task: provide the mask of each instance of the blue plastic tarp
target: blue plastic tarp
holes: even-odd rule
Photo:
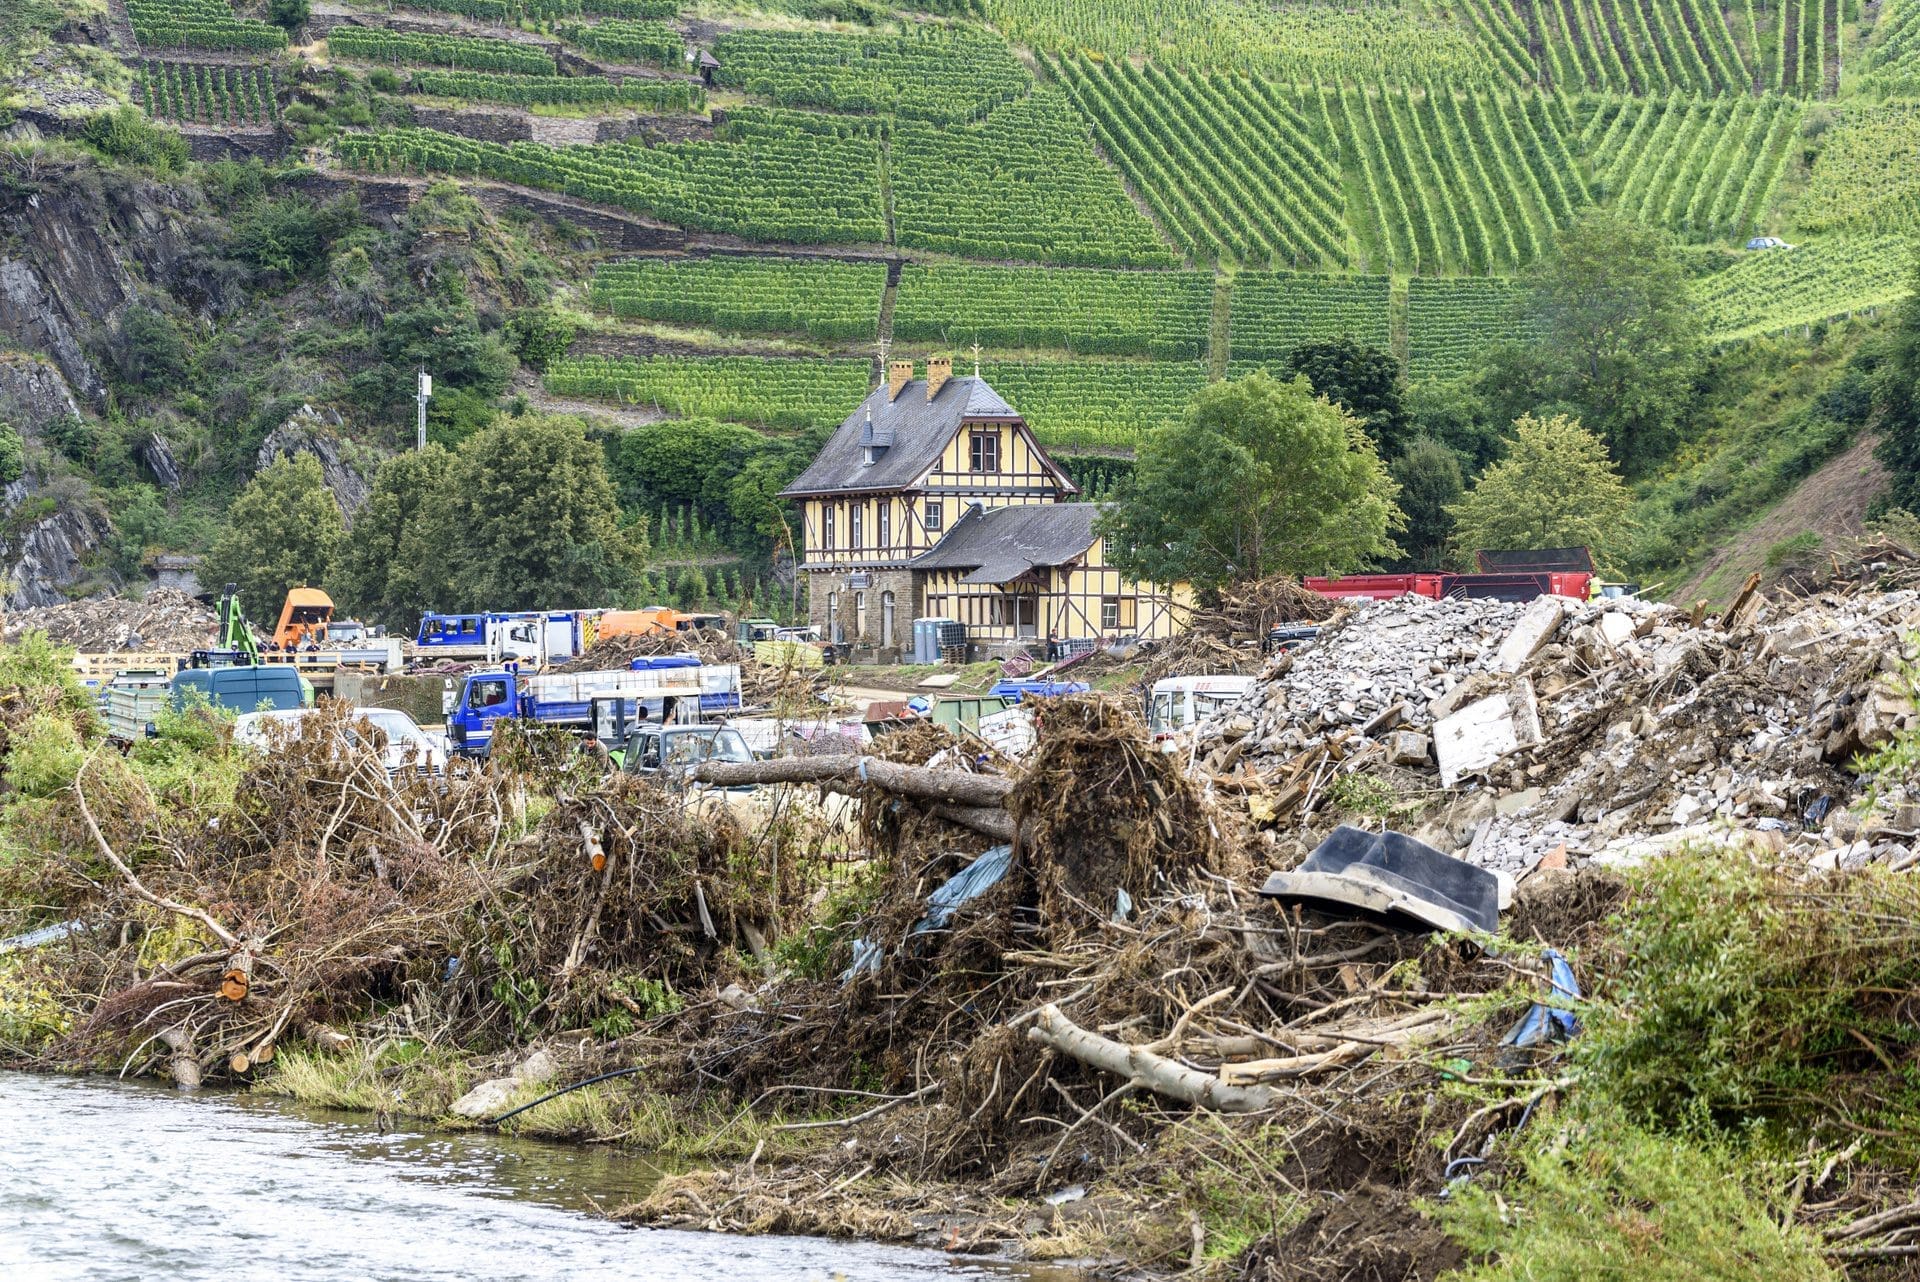
[[[1523,1048],[1527,1048],[1553,1041],[1564,1041],[1575,1035],[1579,1029],[1578,1020],[1571,1010],[1544,1003],[1535,1003],[1521,1020],[1503,1039],[1502,1044]],[[1569,962],[1557,949],[1545,949],[1544,956],[1549,965],[1548,980],[1557,1001],[1564,1002],[1580,999],[1582,994]]]
[[[926,911],[908,931],[908,938],[947,927],[961,906],[984,893],[1003,880],[1011,866],[1012,848],[1009,843],[988,849],[933,891],[926,899]],[[840,978],[843,983],[863,973],[879,973],[883,951],[876,942],[863,938],[854,942],[852,963]]]
[[[1025,696],[1049,697],[1090,692],[1090,687],[1086,682],[1006,679],[997,683],[988,691],[991,695],[1007,699],[1017,704]]]

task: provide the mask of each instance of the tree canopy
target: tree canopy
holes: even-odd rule
[[[1902,307],[1895,327],[1873,373],[1873,420],[1880,437],[1875,456],[1889,472],[1888,502],[1914,513],[1920,513],[1920,257],[1916,259],[1912,291]]]
[[[1299,344],[1288,355],[1285,368],[1289,374],[1305,376],[1315,391],[1359,419],[1382,457],[1398,457],[1410,442],[1414,425],[1407,403],[1405,382],[1398,359],[1391,353],[1348,336]]]
[[[1506,457],[1485,470],[1466,497],[1447,509],[1454,521],[1454,541],[1462,551],[1575,546],[1588,546],[1598,561],[1620,546],[1628,528],[1632,497],[1608,457],[1604,443],[1574,419],[1559,415],[1543,420],[1524,415],[1514,423],[1514,437]]]
[[[425,589],[438,609],[511,610],[623,600],[644,556],[644,526],[623,530],[602,449],[588,438],[583,422],[569,416],[504,417],[467,439],[455,454],[436,499],[414,524],[423,532],[431,563],[422,567]]]
[[[423,450],[400,453],[385,460],[375,476],[367,502],[359,511],[336,564],[334,577],[343,609],[398,631],[413,632],[421,615],[432,606],[433,563],[439,558],[426,543],[426,519],[442,496],[452,462],[450,453],[435,443]]]
[[[1248,377],[1211,384],[1200,393],[1184,422],[1155,428],[1140,444],[1132,477],[1100,524],[1114,564],[1134,577],[1161,583],[1185,581],[1202,588],[1279,573],[1340,573],[1398,551],[1388,533],[1403,523],[1395,499],[1398,489],[1358,420],[1316,395],[1304,376],[1285,383],[1259,371]]]
[[[1460,499],[1464,486],[1457,452],[1430,437],[1420,436],[1391,465],[1392,474],[1401,487],[1398,502],[1406,517],[1406,532],[1402,540],[1409,563],[1416,569],[1439,569],[1443,563],[1452,532],[1453,520],[1448,508]]]
[[[1557,238],[1556,253],[1537,262],[1530,274],[1521,314],[1536,336],[1530,342],[1506,346],[1495,353],[1480,385],[1501,422],[1525,413],[1573,415],[1603,437],[1614,459],[1628,475],[1638,474],[1671,452],[1676,424],[1687,408],[1698,363],[1700,332],[1684,269],[1667,234],[1594,209],[1582,215]]]
[[[225,524],[205,556],[200,573],[209,586],[236,583],[244,611],[258,623],[277,617],[289,587],[326,584],[343,538],[343,523],[337,502],[325,483],[319,461],[307,453],[283,456],[260,471],[234,499]]]

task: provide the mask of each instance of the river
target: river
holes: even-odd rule
[[[594,1208],[618,1206],[643,1191],[657,1172],[642,1159],[600,1147],[547,1144],[485,1134],[382,1130],[364,1115],[319,1112],[256,1096],[210,1093],[188,1096],[151,1084],[0,1073],[0,1278],[10,1282],[183,1282],[200,1279],[497,1282],[532,1280],[655,1282],[724,1278],[727,1282],[918,1282],[1038,1282],[1064,1273],[958,1260],[935,1251],[788,1237],[751,1237],[626,1227],[593,1217]]]

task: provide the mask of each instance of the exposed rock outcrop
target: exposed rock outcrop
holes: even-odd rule
[[[90,503],[57,501],[53,511],[11,534],[0,549],[0,564],[6,576],[5,604],[12,609],[56,604],[66,599],[63,588],[98,575],[88,565],[113,531],[105,512]],[[11,516],[39,495],[30,477],[10,483],[0,495],[0,508]]]
[[[39,438],[50,425],[81,416],[80,406],[59,368],[48,360],[18,352],[0,352],[0,421],[7,422],[28,439]]]
[[[140,459],[159,485],[170,491],[177,491],[183,483],[183,475],[167,439],[158,433],[154,433],[138,446]]]
[[[350,527],[354,516],[370,495],[371,482],[367,475],[349,459],[348,445],[338,430],[345,424],[335,411],[316,411],[311,405],[303,405],[294,415],[268,435],[257,453],[257,467],[264,468],[280,458],[304,453],[312,455],[319,461],[326,484],[340,506],[345,523]]]

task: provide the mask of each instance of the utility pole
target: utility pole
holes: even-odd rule
[[[427,406],[432,394],[432,376],[422,368],[417,373],[417,392],[416,451],[423,451],[427,442]]]

